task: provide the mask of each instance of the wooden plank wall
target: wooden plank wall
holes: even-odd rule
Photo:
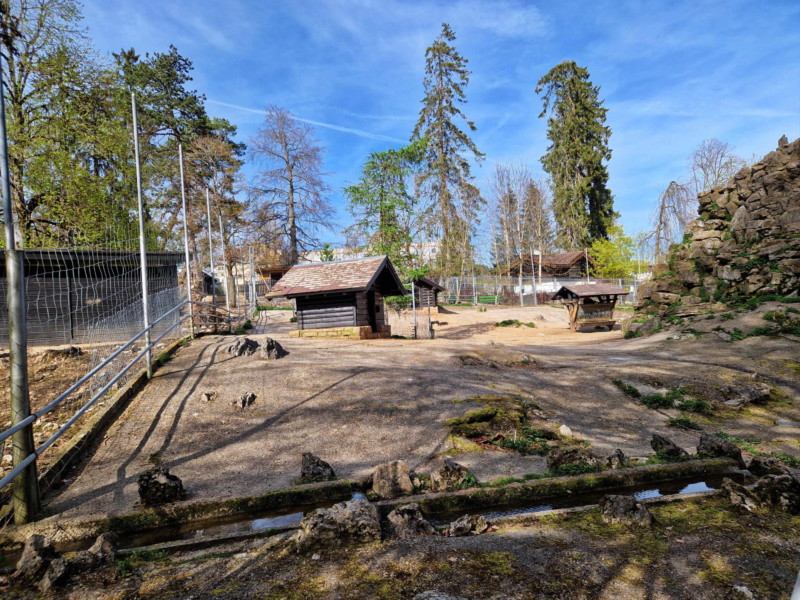
[[[302,297],[296,298],[296,310],[299,329],[309,329],[333,327],[348,327],[356,325],[356,316],[355,295],[351,293],[338,294]]]

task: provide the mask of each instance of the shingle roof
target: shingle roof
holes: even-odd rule
[[[579,297],[587,297],[601,295],[626,295],[630,293],[627,289],[616,285],[603,283],[597,283],[593,284],[575,284],[562,287],[555,295],[556,298],[568,297],[570,294],[562,293],[566,290],[573,295]]]
[[[545,255],[541,256],[543,266],[558,267],[569,267],[585,256],[584,250],[564,253]],[[538,256],[534,255],[534,262],[537,262]]]
[[[293,296],[330,292],[365,291],[374,286],[378,277],[385,268],[389,271],[393,280],[390,291],[398,295],[403,294],[403,288],[387,256],[379,256],[369,258],[296,265],[291,268],[275,285],[268,297]]]

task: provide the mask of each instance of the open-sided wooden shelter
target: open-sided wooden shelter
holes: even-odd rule
[[[387,256],[369,258],[295,265],[277,282],[268,297],[285,297],[294,299],[299,337],[348,337],[362,339],[390,336],[391,332],[386,322],[383,296],[405,295],[406,291]]]
[[[414,289],[416,308],[425,308],[438,309],[438,297],[439,293],[445,291],[444,287],[429,279],[420,277],[414,281]]]
[[[607,327],[610,331],[616,323],[613,314],[618,297],[627,295],[629,291],[621,287],[609,284],[580,284],[564,286],[554,295],[554,299],[561,300],[567,309],[570,321],[570,327],[571,331],[578,331],[582,326]]]

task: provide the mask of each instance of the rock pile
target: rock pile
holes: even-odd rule
[[[308,515],[301,521],[299,531],[292,537],[292,543],[296,552],[304,552],[317,547],[327,547],[357,543],[366,543],[381,540],[381,527],[377,508],[365,500],[358,499],[336,504],[328,509],[316,509]]]
[[[259,346],[258,342],[249,338],[246,337],[242,338],[237,338],[236,341],[227,348],[227,352],[237,357],[244,356],[251,356],[258,350]]]
[[[800,138],[789,143],[783,137],[778,148],[750,167],[743,168],[726,184],[712,189],[699,196],[699,218],[688,225],[683,242],[672,246],[667,264],[655,265],[653,279],[638,288],[638,310],[655,315],[665,313],[687,316],[725,308],[715,303],[740,296],[772,294],[787,295],[797,292],[800,282],[800,149]]]
[[[431,473],[430,478],[430,489],[434,492],[455,490],[460,489],[470,476],[469,470],[454,461],[450,457],[445,457]]]
[[[432,525],[423,515],[417,503],[411,503],[397,508],[388,514],[387,519],[389,524],[390,536],[399,539],[403,539],[420,536],[433,535],[435,531]]]
[[[619,495],[607,495],[600,501],[601,514],[603,521],[607,523],[625,523],[648,527],[652,526],[654,520],[652,515],[645,505],[638,501],[633,496]]]

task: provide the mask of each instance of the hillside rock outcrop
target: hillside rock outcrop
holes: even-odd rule
[[[654,278],[639,287],[637,307],[641,313],[658,314],[668,311],[672,314],[688,315],[725,308],[721,304],[736,298],[770,294],[794,296],[800,288],[800,138],[788,143],[785,137],[780,140],[778,148],[753,165],[742,169],[726,184],[712,189],[699,196],[699,218],[688,225],[683,242],[671,248],[667,264],[655,265]]]

